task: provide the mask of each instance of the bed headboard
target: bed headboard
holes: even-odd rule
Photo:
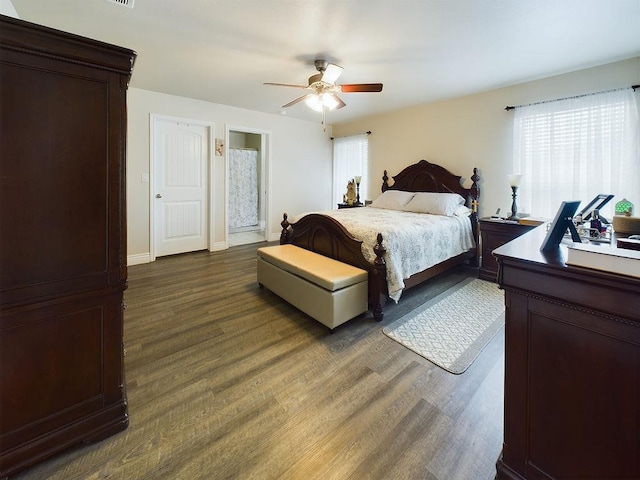
[[[480,192],[478,182],[480,178],[477,172],[477,168],[473,168],[473,174],[471,177],[472,184],[470,188],[466,188],[462,186],[461,181],[462,177],[453,174],[443,167],[423,159],[417,163],[409,166],[404,169],[398,174],[392,177],[394,181],[393,185],[388,185],[388,178],[386,169],[384,172],[382,188],[382,192],[389,190],[399,190],[417,192],[456,193],[460,194],[466,201],[466,205],[476,211]]]

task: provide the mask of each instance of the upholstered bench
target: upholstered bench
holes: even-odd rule
[[[282,245],[262,247],[257,250],[257,275],[258,283],[267,288],[294,306],[331,329],[368,310],[368,273],[364,270],[321,255],[293,245]]]

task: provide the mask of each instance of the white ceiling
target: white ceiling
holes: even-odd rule
[[[320,57],[345,67],[337,83],[384,83],[384,92],[341,94],[347,107],[328,113],[327,123],[345,122],[363,116],[497,88],[640,55],[640,0],[136,0],[132,9],[103,0],[11,0],[20,18],[133,49],[138,53],[131,86],[269,113],[280,113],[281,106],[306,92],[294,88],[266,86],[262,82],[304,84],[315,71],[313,61]],[[289,117],[318,121],[319,115],[300,102],[286,110]]]

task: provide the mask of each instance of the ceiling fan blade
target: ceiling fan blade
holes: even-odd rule
[[[343,70],[343,68],[337,65],[332,64],[328,64],[325,71],[323,73],[321,80],[326,83],[331,84],[335,84],[335,82],[341,74]]]
[[[308,85],[285,84],[281,83],[276,83],[266,82],[262,84],[264,85],[281,86],[299,88],[308,88]]]
[[[282,106],[282,108],[287,108],[300,102],[304,100],[308,97],[315,94],[310,93],[297,98],[294,100]]]
[[[343,93],[371,92],[381,92],[383,88],[383,83],[371,83],[369,84],[344,84],[340,86]]]
[[[333,108],[338,109],[343,108],[347,104],[335,94],[331,94],[331,95],[335,100],[337,102],[337,106]]]

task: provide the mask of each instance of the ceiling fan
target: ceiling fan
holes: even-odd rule
[[[308,80],[308,85],[300,85],[266,82],[265,85],[285,86],[310,90],[311,92],[299,97],[288,103],[282,106],[282,108],[287,108],[304,100],[310,108],[324,113],[325,109],[333,110],[341,108],[346,105],[343,100],[338,97],[337,93],[377,92],[381,92],[383,87],[382,83],[350,84],[342,84],[340,85],[335,83],[344,69],[338,65],[332,64],[325,60],[315,60],[315,67],[319,73],[312,75]]]

